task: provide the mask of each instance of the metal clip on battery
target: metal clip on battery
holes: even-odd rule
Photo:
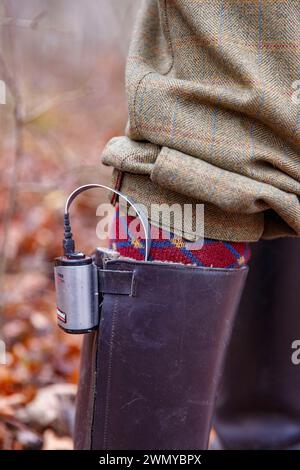
[[[75,244],[72,234],[69,213],[70,206],[76,197],[83,192],[90,189],[98,188],[110,191],[117,195],[128,203],[133,208],[140,220],[145,234],[145,261],[147,261],[150,249],[150,227],[146,214],[143,213],[139,206],[126,196],[120,192],[107,186],[99,184],[88,184],[79,187],[71,193],[66,202],[64,212],[64,235],[63,244],[64,256],[56,258],[54,270],[57,304],[57,314],[58,324],[65,332],[76,334],[83,333],[87,333],[98,327],[99,321],[99,303],[98,280],[98,272],[92,258],[81,252],[75,251]]]

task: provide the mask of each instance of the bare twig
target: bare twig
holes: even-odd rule
[[[8,207],[3,220],[3,235],[0,259],[0,294],[2,294],[3,284],[3,277],[6,271],[7,261],[7,246],[11,221],[15,208],[17,193],[17,189],[19,162],[23,153],[23,125],[21,119],[19,118],[22,113],[21,110],[21,102],[19,92],[14,97],[14,108],[13,113],[15,128],[15,151],[12,175],[8,199]],[[0,313],[2,306],[0,302]]]
[[[0,69],[4,80],[8,89],[9,90],[14,102],[13,109],[14,129],[15,137],[15,149],[14,160],[12,168],[12,176],[8,200],[8,207],[3,220],[3,237],[0,255],[0,299],[3,299],[3,278],[6,271],[7,261],[7,246],[11,222],[15,207],[16,201],[18,176],[19,162],[23,153],[23,144],[22,101],[18,86],[16,79],[16,74],[11,73],[2,54],[0,52]],[[0,314],[3,307],[2,302],[0,302]],[[0,316],[0,322],[3,316]]]
[[[18,18],[11,16],[0,17],[0,26],[7,27],[15,27],[29,29],[39,30],[47,32],[53,32],[66,35],[73,35],[74,33],[70,30],[59,29],[54,27],[43,24],[42,26],[40,25],[41,21],[48,13],[44,11],[40,13],[34,18],[30,19]]]
[[[24,126],[25,125],[31,123],[38,119],[49,111],[56,107],[87,95],[91,92],[88,88],[84,89],[85,88],[78,88],[80,89],[68,91],[60,95],[51,98],[42,103],[34,108],[30,110],[24,111],[22,116],[20,118]]]

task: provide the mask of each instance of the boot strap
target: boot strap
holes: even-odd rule
[[[134,281],[134,271],[112,270],[102,269],[98,268],[99,292],[103,294],[115,294],[124,295],[135,296]]]

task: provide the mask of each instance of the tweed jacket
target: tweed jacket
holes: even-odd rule
[[[300,235],[300,101],[298,94],[300,71],[300,0],[144,0],[137,21],[128,58],[126,77],[129,117],[128,125],[124,136],[114,138],[107,144],[102,157],[103,162],[114,167],[115,184],[133,198],[149,207],[152,203],[189,204],[203,203],[205,208],[205,237],[235,241],[254,241],[263,238]],[[175,219],[173,225],[174,232],[181,231],[179,222]],[[160,223],[154,212],[151,221],[155,224]],[[198,238],[193,234],[183,233],[189,239]]]

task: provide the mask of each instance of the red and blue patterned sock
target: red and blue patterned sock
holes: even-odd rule
[[[205,238],[201,247],[196,249],[191,249],[191,244],[172,233],[169,234],[161,228],[155,228],[155,239],[152,239],[151,247],[149,257],[149,261],[156,261],[175,262],[185,264],[192,264],[200,266],[219,268],[240,268],[248,264],[251,254],[249,243],[239,242],[231,242],[221,241]],[[124,215],[120,215],[118,206],[116,206],[115,217],[113,224],[114,229],[110,241],[110,248],[118,252],[123,256],[138,260],[144,260],[145,238],[130,231],[129,228],[133,221],[138,222],[135,226],[137,234],[141,233],[141,228],[139,223],[134,216]]]

